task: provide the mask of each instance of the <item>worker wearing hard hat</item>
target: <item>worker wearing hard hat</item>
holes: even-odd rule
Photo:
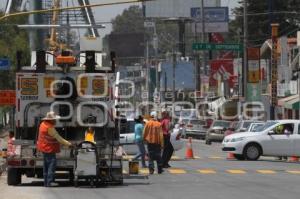
[[[57,120],[61,117],[57,116],[54,112],[48,112],[45,118],[43,118],[41,123],[39,127],[39,132],[37,144],[37,148],[41,153],[42,151],[44,159],[43,170],[44,182],[44,186],[49,187],[58,186],[56,185],[59,185],[54,182],[54,178],[56,167],[56,153],[60,153],[60,144],[70,147],[72,146],[72,144],[60,136],[56,130],[55,129],[56,120]]]
[[[161,174],[163,171],[162,159],[161,154],[161,150],[164,146],[163,133],[162,129],[161,124],[158,120],[157,122],[157,117],[156,112],[152,112],[151,114],[151,118],[146,124],[144,128],[144,132],[143,135],[144,139],[147,144],[149,157],[149,173],[152,174],[154,173],[154,159],[157,163],[158,174]]]

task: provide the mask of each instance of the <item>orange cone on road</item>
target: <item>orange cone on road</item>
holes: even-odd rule
[[[234,154],[232,153],[228,153],[227,156],[226,160],[227,158],[227,160],[231,160],[235,159]]]
[[[299,157],[295,156],[291,156],[288,161],[289,162],[298,162],[299,161]]]
[[[192,146],[192,139],[193,138],[189,137],[188,142],[186,145],[186,153],[185,158],[188,159],[194,159],[194,156]]]

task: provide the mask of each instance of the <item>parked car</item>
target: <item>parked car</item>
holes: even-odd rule
[[[257,160],[261,155],[268,156],[300,156],[300,120],[278,120],[276,121],[268,121],[262,126],[256,129],[256,132],[250,132],[238,133],[230,135],[225,137],[222,144],[223,146],[222,151],[233,153],[236,159],[243,160],[245,159],[250,160]]]
[[[135,143],[134,129],[135,123],[134,119],[127,119],[126,123],[121,124],[120,142],[125,152],[130,155],[136,154],[138,151],[138,149]],[[175,125],[176,126],[172,131],[170,139],[171,143],[172,144],[175,151],[177,151],[183,148],[183,140],[181,140],[182,133],[182,129]]]
[[[183,127],[183,131],[182,135],[184,138],[191,137],[196,138],[205,139],[206,134],[207,130],[207,128],[206,121],[197,119],[186,119],[182,121],[181,126]]]
[[[224,137],[224,133],[230,126],[231,121],[219,120],[215,120],[207,132],[205,140],[205,143],[209,145],[213,142],[222,142],[222,141]]]
[[[250,127],[253,128],[252,124],[261,124],[259,123],[263,124],[263,122],[261,121],[242,120],[240,121],[236,121],[232,122],[229,128],[225,131],[224,135],[227,136],[234,133],[247,132],[251,131],[250,130]]]

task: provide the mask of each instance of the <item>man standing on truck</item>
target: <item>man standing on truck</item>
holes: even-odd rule
[[[162,163],[161,151],[163,148],[164,144],[162,126],[161,128],[161,124],[158,120],[157,122],[157,117],[156,112],[152,112],[154,113],[151,113],[151,117],[150,121],[147,122],[144,128],[144,136],[143,134],[144,139],[147,144],[148,148],[149,162],[149,173],[152,174],[154,173],[154,160],[156,160],[157,164],[158,174],[160,174],[163,172]]]
[[[54,112],[48,112],[45,118],[43,118],[41,123],[39,127],[39,134],[37,144],[37,149],[43,153],[44,162],[43,167],[44,185],[45,187],[49,187],[58,186],[58,184],[54,182],[54,178],[56,167],[56,153],[60,153],[60,144],[70,147],[72,146],[72,144],[66,140],[61,137],[55,129],[56,121],[56,120],[60,118],[61,117],[57,116]]]

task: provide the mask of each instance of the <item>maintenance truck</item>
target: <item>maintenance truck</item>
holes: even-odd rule
[[[119,127],[121,120],[117,119],[118,112],[116,109],[116,93],[115,57],[115,53],[111,52],[109,61],[111,66],[100,66],[96,63],[100,55],[95,51],[85,51],[80,53],[80,58],[75,58],[70,51],[63,51],[58,55],[52,52],[40,51],[34,53],[35,62],[33,66],[21,66],[22,57],[20,52],[17,55],[18,63],[16,77],[16,113],[15,117],[16,123],[16,139],[14,143],[18,149],[18,155],[7,158],[7,181],[8,185],[16,185],[21,183],[22,176],[43,178],[43,155],[36,148],[39,125],[43,117],[51,110],[61,116],[56,125],[56,129],[60,135],[74,144],[79,143],[84,140],[84,133],[89,126],[94,126],[98,160],[97,171],[97,177],[102,183],[115,184],[122,184],[123,180],[122,157],[118,156],[116,152],[119,146]],[[73,181],[74,177],[74,168],[76,164],[75,156],[73,150],[61,147],[61,151],[57,156],[57,171],[65,171],[66,177]]]

